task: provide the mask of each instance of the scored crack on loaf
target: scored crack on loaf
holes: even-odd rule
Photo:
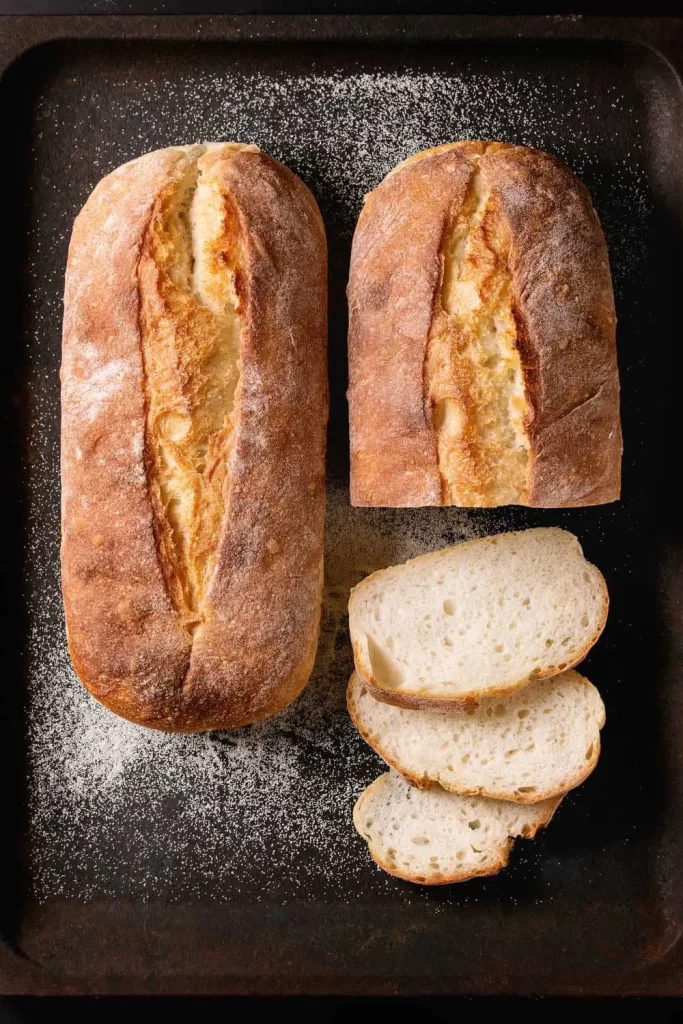
[[[449,791],[529,804],[564,793],[582,783],[596,766],[600,752],[600,732],[605,720],[605,708],[596,687],[577,673],[570,670],[554,678],[533,682],[508,698],[483,698],[477,707],[454,713],[399,708],[376,700],[357,674],[352,675],[347,692],[349,714],[362,736],[388,764],[421,789],[437,784]]]
[[[349,283],[349,389],[352,504],[398,506],[432,505],[491,506],[514,504],[547,507],[591,505],[616,500],[620,491],[621,439],[614,302],[605,240],[588,192],[566,166],[552,156],[521,146],[473,141],[445,145],[420,153],[396,167],[366,199],[354,234]]]
[[[576,536],[558,528],[538,528],[468,541],[371,574],[352,590],[349,602],[349,626],[357,672],[377,699],[402,707],[450,710],[471,706],[483,697],[503,696],[527,685],[534,678],[548,678],[576,665],[584,658],[603,630],[608,612],[608,592],[600,571],[586,560]]]
[[[326,364],[326,243],[320,214],[311,193],[294,174],[252,145],[210,144],[162,149],[118,168],[98,185],[74,223],[66,277],[62,375],[62,580],[70,652],[78,675],[97,699],[130,720],[166,730],[230,728],[274,714],[300,693],[311,671],[317,643],[322,589],[325,430],[328,404]]]
[[[414,883],[442,885],[495,874],[507,865],[514,837],[534,838],[538,830],[549,823],[562,798],[557,797],[531,805],[522,805],[479,797],[464,797],[438,788],[421,790],[412,786],[396,772],[391,771],[377,778],[361,795],[354,806],[353,818],[356,829],[367,842],[372,857],[383,870],[397,877]]]
[[[139,263],[141,336],[145,387],[147,453],[157,539],[165,554],[160,563],[175,604],[190,630],[202,622],[201,604],[215,561],[217,541],[225,509],[224,491],[234,423],[235,401],[240,372],[241,317],[239,293],[244,293],[245,262],[238,214],[233,197],[221,187],[220,166],[203,156],[186,158],[180,171],[158,195],[147,227]]]

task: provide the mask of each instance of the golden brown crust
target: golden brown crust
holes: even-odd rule
[[[97,699],[128,719],[156,728],[185,731],[238,726],[277,712],[298,694],[309,677],[317,643],[322,585],[325,426],[327,415],[326,340],[326,252],[324,230],[314,198],[293,173],[253,147],[224,146],[213,150],[214,167],[238,212],[244,259],[241,364],[226,491],[226,507],[215,568],[208,587],[203,622],[191,635],[168,592],[155,536],[155,520],[145,459],[145,387],[141,350],[139,262],[154,205],[163,188],[181,175],[190,147],[158,151],[118,169],[98,185],[74,225],[66,281],[62,380],[62,577],[69,646],[77,674]]]
[[[361,652],[354,647],[355,668],[359,676],[374,698],[380,702],[407,709],[451,712],[464,711],[478,705],[478,695],[453,698],[426,697],[409,691],[403,691],[391,690],[380,685],[372,673],[371,666],[366,665]],[[525,679],[520,685],[526,685],[529,679]],[[512,692],[512,689],[505,689],[504,693]],[[494,695],[501,695],[496,691]],[[490,695],[488,690],[485,695]]]
[[[529,505],[543,507],[567,507],[599,504],[619,499],[622,444],[619,410],[619,381],[616,352],[616,318],[608,256],[602,230],[588,192],[564,164],[549,155],[521,147],[494,148],[482,157],[481,170],[497,196],[501,216],[507,223],[512,241],[510,267],[516,300],[520,347],[532,417],[529,427],[532,453]]]
[[[437,781],[430,778],[425,774],[417,775],[408,771],[394,758],[390,757],[380,743],[364,727],[358,710],[354,692],[354,673],[351,677],[346,692],[347,707],[351,720],[363,739],[385,762],[416,788],[424,790],[440,787],[450,792],[472,797],[480,796],[492,799],[502,799],[515,803],[528,805],[537,803],[555,796],[563,796],[584,782],[596,767],[601,751],[601,743],[599,735],[593,743],[593,752],[584,769],[571,778],[559,793],[555,790],[535,791],[529,794],[521,793],[516,788],[505,794],[493,792],[484,787],[471,788],[450,784],[446,781]],[[443,710],[434,708],[430,701],[428,706],[422,710]],[[462,710],[451,705],[447,710],[452,712]],[[367,687],[374,698],[376,692],[373,688]]]
[[[620,487],[621,441],[614,305],[605,240],[587,191],[558,159],[525,147],[471,142],[436,148],[400,164],[367,198],[354,237],[349,285],[349,394],[351,437],[351,492],[353,505],[497,504],[511,501],[541,507],[584,506],[618,499]],[[484,191],[492,197],[499,253],[506,253],[525,400],[529,464],[527,484],[511,499],[502,487],[481,495],[476,473],[490,484],[490,455],[465,428],[456,460],[473,486],[464,487],[464,500],[457,499],[440,463],[439,423],[432,424],[430,382],[433,366],[427,360],[435,334],[446,329],[440,299],[444,282],[444,239],[465,206],[475,167]],[[453,379],[453,396],[470,417],[474,398],[480,402],[481,383]],[[435,371],[444,375],[443,357],[439,355]],[[448,395],[447,380],[441,379],[439,391]]]
[[[427,418],[423,396],[423,368],[434,299],[441,277],[440,246],[453,207],[463,203],[472,171],[461,150],[448,149],[391,174],[367,197],[354,234],[348,290],[349,310],[349,388],[351,471],[351,501],[353,505],[421,506],[441,504],[441,485],[433,431]]]

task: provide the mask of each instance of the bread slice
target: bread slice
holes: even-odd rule
[[[556,797],[534,805],[522,805],[479,797],[465,797],[440,789],[421,790],[412,786],[398,773],[391,771],[377,778],[361,795],[354,808],[354,823],[361,836],[367,840],[372,857],[382,869],[395,876],[411,882],[433,885],[464,881],[475,877],[495,874],[507,864],[514,837],[533,838],[538,829],[548,824],[561,799]]]
[[[356,673],[352,675],[347,692],[349,714],[362,736],[390,766],[419,788],[428,788],[435,783],[452,792],[530,804],[564,793],[580,784],[593,770],[600,754],[600,732],[605,720],[605,708],[596,688],[577,672],[568,671],[552,679],[535,681],[508,698],[484,698],[476,708],[452,713],[401,709],[376,700]]]
[[[581,661],[603,631],[608,609],[608,591],[600,571],[585,560],[579,542],[572,534],[557,528],[539,528],[468,541],[372,574],[352,590],[349,605],[349,623],[357,671],[377,698],[397,706],[448,710],[475,704],[481,697],[506,695],[535,679],[556,675]]]

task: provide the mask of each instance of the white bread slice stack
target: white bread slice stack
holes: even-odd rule
[[[351,592],[349,619],[356,669],[347,689],[348,710],[362,736],[392,768],[359,796],[353,820],[379,866],[393,875],[421,884],[444,884],[496,873],[505,865],[515,836],[531,837],[548,822],[565,793],[581,783],[597,764],[605,712],[599,693],[589,681],[570,669],[584,658],[604,628],[608,607],[607,589],[601,573],[585,559],[577,539],[565,530],[541,528],[466,542],[372,574]]]
[[[562,797],[557,797],[532,805],[521,805],[479,797],[464,797],[438,788],[422,790],[413,787],[396,772],[392,771],[377,778],[360,796],[354,809],[354,823],[359,833],[367,840],[372,857],[381,868],[399,878],[424,884],[447,884],[496,873],[507,864],[514,836],[533,838],[538,829],[548,824]]]
[[[593,770],[600,754],[600,732],[605,720],[605,708],[596,687],[575,671],[568,671],[550,680],[535,681],[507,698],[483,698],[477,707],[464,712],[447,714],[426,710],[406,710],[377,701],[355,672],[346,691],[349,714],[363,738],[384,760],[417,787],[427,788],[436,783],[446,790],[464,795],[476,795],[523,804],[534,804],[577,787]]]
[[[506,695],[526,685],[531,678],[549,678],[581,662],[603,630],[608,612],[608,592],[600,571],[585,559],[578,541],[572,534],[557,528],[541,528],[473,540],[416,558],[404,564],[373,573],[352,590],[349,605],[349,624],[357,672],[378,699],[403,707],[451,710],[476,703],[480,697]]]

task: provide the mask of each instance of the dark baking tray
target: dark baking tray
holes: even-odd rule
[[[0,756],[2,770],[0,991],[10,993],[679,993],[683,988],[683,660],[680,502],[675,499],[681,375],[680,297],[683,262],[683,19],[429,17],[4,18],[0,23],[0,102],[5,242],[3,420],[2,665]],[[231,136],[261,144],[300,173],[318,196],[330,239],[330,422],[327,598],[320,657],[309,691],[284,716],[265,727],[196,739],[135,736],[81,693],[67,667],[58,589],[58,378],[62,278],[71,220],[97,179],[121,162],[160,145]],[[345,499],[348,480],[344,292],[351,234],[362,196],[397,160],[420,148],[466,135],[507,138],[559,152],[583,177],[593,194],[610,246],[618,308],[625,444],[624,500],[616,506],[582,511],[350,510]],[[613,601],[607,631],[585,666],[604,694],[609,716],[600,766],[586,785],[565,801],[550,829],[533,843],[518,843],[509,869],[496,878],[425,892],[378,873],[350,822],[353,798],[381,769],[344,715],[343,687],[352,663],[343,611],[348,586],[365,572],[409,553],[476,533],[537,523],[572,528],[607,577]]]

